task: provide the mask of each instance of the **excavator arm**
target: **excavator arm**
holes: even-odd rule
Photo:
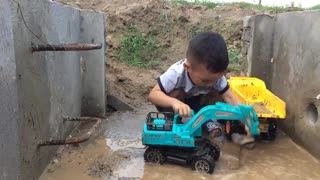
[[[252,135],[259,135],[259,128],[258,130],[259,123],[257,115],[252,106],[248,105],[239,104],[238,106],[233,106],[229,104],[219,102],[214,105],[209,105],[202,108],[198,113],[194,114],[190,120],[182,127],[182,133],[191,135],[192,134],[201,127],[202,124],[211,119],[212,120],[238,120],[242,121],[246,124],[250,131]],[[174,117],[176,118],[179,116],[177,115]]]

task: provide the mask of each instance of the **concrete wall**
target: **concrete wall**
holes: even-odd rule
[[[264,79],[267,87],[271,87],[271,64],[270,62],[272,57],[273,39],[273,31],[274,25],[273,27],[274,22],[273,17],[266,15],[257,15],[244,21],[245,23],[245,28],[247,33],[244,33],[244,43],[249,45],[243,47],[248,48],[247,52],[247,56],[248,62],[247,61],[248,69],[247,75],[254,74],[256,77]]]
[[[82,95],[83,93],[82,102],[82,116],[103,116],[105,112],[105,98],[105,75],[105,51],[91,51],[89,52],[84,52],[80,54],[82,70],[83,74],[82,75],[83,82],[82,87]],[[104,26],[105,21],[106,21],[105,17],[92,11],[80,11],[81,22],[80,33],[81,37],[81,41],[85,42],[94,43],[103,43],[102,49],[106,49],[104,41],[102,41],[101,37],[106,37],[106,33]]]
[[[272,61],[268,56],[263,57],[253,53],[248,54],[249,60],[253,64],[258,64],[251,67],[251,76],[258,76],[270,84],[269,88],[277,95],[287,103],[287,119],[281,123],[284,130],[297,142],[305,146],[315,156],[320,157],[320,100],[316,100],[316,96],[320,94],[320,36],[319,32],[320,26],[320,11],[307,11],[303,12],[293,12],[276,15],[273,19],[273,33],[272,38],[262,40],[258,44],[257,41],[251,41],[253,47],[252,52],[271,53],[260,50],[270,51],[270,42],[272,42]],[[257,40],[261,38],[261,34],[265,33],[270,34],[270,27],[261,28],[252,34],[253,38]],[[271,24],[269,18],[256,19],[254,28],[260,24]],[[258,67],[260,62],[269,62],[268,66]]]
[[[15,58],[14,51],[12,24],[10,18],[7,18],[10,13],[8,1],[4,1],[4,2],[0,4],[0,28],[1,26],[0,35],[0,80],[0,140],[0,179],[19,179],[21,176],[21,166],[20,168],[21,163],[19,147],[20,142],[19,136],[20,134],[17,128],[20,117],[19,118],[20,114],[18,114],[19,108],[18,103],[18,96]]]
[[[1,55],[0,67],[7,66],[0,69],[0,73],[5,74],[0,76],[0,82],[5,82],[6,86],[1,83],[1,108],[0,112],[1,120],[1,128],[5,128],[3,135],[1,132],[0,145],[6,144],[1,150],[1,159],[0,179],[37,179],[49,161],[56,150],[57,146],[38,147],[38,143],[43,140],[54,139],[64,139],[76,124],[69,122],[63,123],[62,116],[81,116],[82,103],[90,105],[85,106],[92,111],[91,116],[103,116],[105,106],[104,85],[105,70],[104,66],[105,60],[104,55],[105,49],[83,52],[31,52],[31,44],[47,44],[75,43],[82,42],[91,43],[94,36],[94,43],[104,43],[104,15],[90,11],[82,11],[56,3],[41,0],[17,1],[22,9],[23,18],[16,2],[4,0],[5,3],[0,5],[1,25],[0,29],[1,35],[7,37],[0,41],[0,50],[5,52],[5,56]],[[80,56],[92,61],[88,70],[81,75]],[[87,97],[93,94],[95,98],[88,103],[83,97]],[[96,17],[97,21],[87,20],[92,16]],[[9,3],[10,8],[6,7]]]

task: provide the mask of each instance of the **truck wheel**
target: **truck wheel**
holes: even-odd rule
[[[232,139],[231,135],[234,133],[246,134],[244,133],[246,133],[243,125],[241,125],[240,121],[226,121],[225,124],[225,130],[227,139],[231,141]]]
[[[276,137],[277,131],[277,120],[275,119],[268,119],[269,122],[267,123],[269,124],[268,131],[267,133],[261,133],[261,139],[267,141],[274,141]]]
[[[213,147],[212,153],[214,154],[211,154],[215,157],[213,159],[216,161],[218,161],[220,157],[220,149],[218,145],[216,144],[212,145],[213,146],[212,149]]]
[[[212,174],[214,170],[215,166],[215,162],[213,158],[209,155],[204,155],[206,156],[202,156],[197,158],[193,161],[193,169],[201,173],[203,173]]]
[[[163,163],[165,160],[165,158],[163,154],[160,150],[159,148],[152,147],[148,147],[145,152],[144,155],[144,159],[146,162],[150,162],[154,163],[163,164]]]
[[[215,143],[210,141],[211,140],[206,139],[206,147],[210,149],[209,151],[209,155],[216,161],[218,161],[220,157],[220,150],[219,145]]]

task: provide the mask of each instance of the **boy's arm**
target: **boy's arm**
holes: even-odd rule
[[[154,105],[162,107],[171,108],[173,108],[174,112],[180,114],[180,116],[190,116],[191,114],[191,110],[189,106],[175,98],[171,97],[167,95],[163,92],[158,84],[156,84],[151,91],[148,97],[149,101],[151,101]]]
[[[222,98],[227,102],[225,103],[233,104],[231,105],[237,106],[240,102],[240,101],[234,94],[231,90],[230,87],[226,92],[222,94]]]
[[[228,89],[224,94],[222,94],[223,99],[227,102],[226,103],[232,104],[232,105],[236,106],[240,103],[241,103],[240,101],[234,94],[231,90],[232,89]],[[247,133],[248,136],[252,136],[251,135],[249,128],[248,129],[247,125],[245,125],[245,129]],[[241,122],[243,123],[242,120]]]

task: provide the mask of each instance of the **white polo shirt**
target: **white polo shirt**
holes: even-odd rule
[[[208,94],[212,89],[216,90],[221,94],[225,93],[229,88],[228,82],[224,76],[219,79],[209,88],[201,88],[194,85],[189,76],[183,65],[183,64],[186,60],[187,59],[183,59],[170,66],[168,70],[160,76],[157,80],[159,85],[161,89],[164,93],[168,94],[174,90],[179,89],[183,89],[186,94],[190,97],[193,96],[197,96],[203,94]]]

